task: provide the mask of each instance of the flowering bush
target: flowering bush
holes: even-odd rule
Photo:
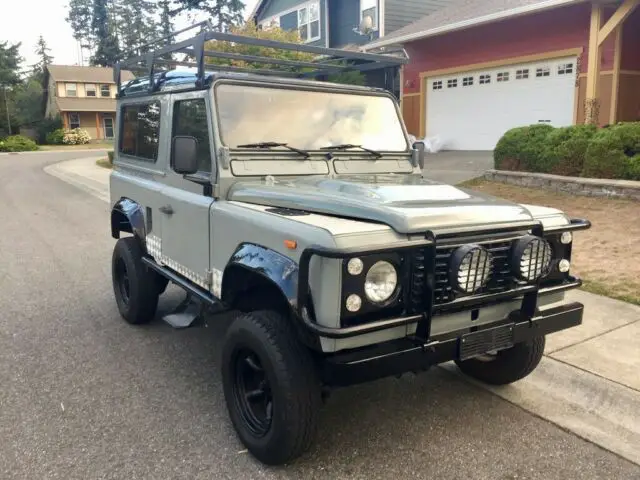
[[[86,130],[79,128],[71,130],[67,129],[64,132],[63,143],[69,145],[73,145],[88,144],[91,138]]]

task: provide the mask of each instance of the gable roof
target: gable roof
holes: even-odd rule
[[[57,81],[79,82],[109,84],[114,84],[113,73],[113,68],[109,67],[78,66],[62,65],[48,65],[47,69],[52,78]],[[121,73],[122,81],[127,81],[135,78],[135,76],[131,71],[123,70]]]
[[[583,2],[584,0],[465,0],[441,9],[387,35],[378,40],[373,41],[365,45],[363,49],[367,50],[400,43],[404,43],[445,33],[523,15]]]

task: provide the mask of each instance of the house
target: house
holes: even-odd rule
[[[459,3],[462,0],[259,0],[248,18],[265,29],[277,26],[286,30],[298,29],[302,40],[306,43],[323,47],[340,48],[357,46],[382,37],[403,27],[420,17],[436,11],[444,5]]]
[[[539,123],[563,126],[588,122],[603,126],[614,122],[640,120],[640,0],[472,0],[439,10],[366,45],[365,50],[374,52],[402,44],[410,58],[410,64],[403,66],[401,103],[408,130],[417,137],[440,136],[446,148],[454,150],[492,150],[505,130],[516,126]]]
[[[65,128],[81,128],[87,131],[92,140],[113,139],[114,131],[116,107],[116,85],[113,79],[113,69],[102,67],[70,66],[62,65],[50,65],[45,68],[44,83],[45,96],[44,101],[45,117],[61,116]],[[122,81],[133,79],[134,75],[128,71],[122,71]]]

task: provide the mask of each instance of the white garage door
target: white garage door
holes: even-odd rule
[[[573,123],[575,97],[576,57],[565,58],[526,64],[509,65],[497,68],[460,73],[453,75],[429,78],[427,84],[426,106],[427,136],[438,135],[445,144],[444,148],[452,150],[492,150],[504,132],[512,127],[541,123],[547,123],[554,126],[567,126]]]

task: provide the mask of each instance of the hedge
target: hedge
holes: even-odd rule
[[[0,141],[0,152],[12,152],[33,151],[38,150],[37,144],[30,139],[26,137],[19,135],[14,135],[5,138],[4,140]]]
[[[563,175],[604,178],[640,179],[640,122],[629,122],[613,125],[599,129],[592,125],[577,125],[568,127],[556,128],[546,125],[533,125],[515,128],[506,132],[497,144],[494,153],[494,164],[496,169],[525,171]]]

